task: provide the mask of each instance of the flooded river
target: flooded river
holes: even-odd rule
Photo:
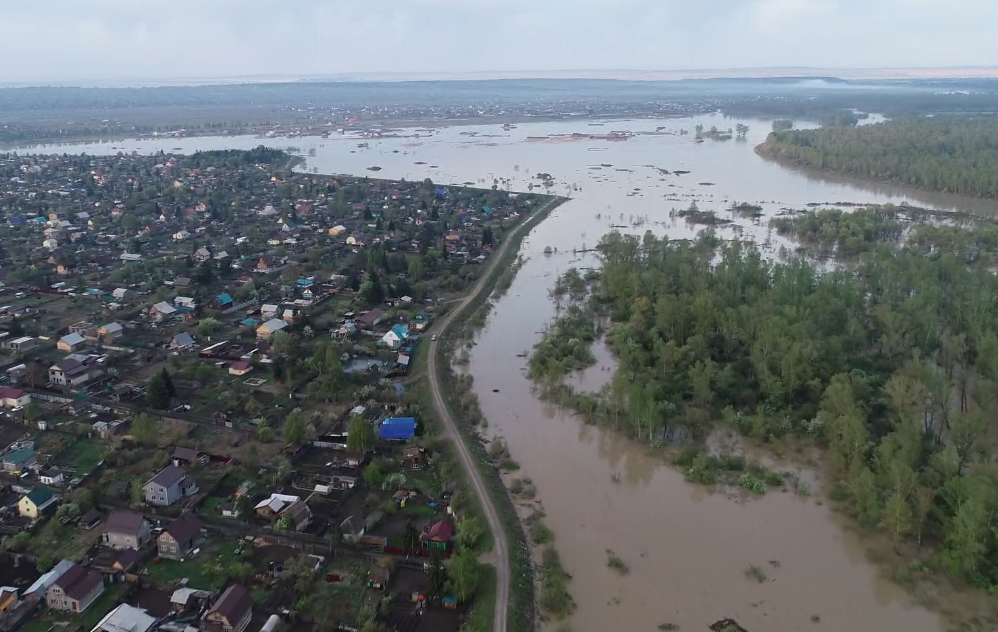
[[[491,433],[504,436],[524,475],[534,480],[566,570],[574,576],[570,588],[579,606],[570,626],[575,632],[652,631],[668,621],[685,630],[702,631],[719,619],[732,617],[751,632],[818,630],[825,632],[939,632],[945,628],[940,617],[919,606],[867,561],[866,544],[842,526],[830,509],[813,499],[775,492],[747,501],[692,485],[648,449],[612,433],[588,426],[534,398],[519,354],[530,349],[555,313],[548,293],[557,275],[573,266],[594,266],[594,259],[571,254],[575,248],[592,247],[612,225],[638,234],[648,230],[676,237],[692,237],[699,228],[670,218],[670,210],[696,205],[739,222],[718,232],[753,239],[773,252],[781,245],[762,222],[736,218],[722,211],[738,201],[758,204],[767,216],[811,203],[907,203],[938,208],[993,212],[994,204],[791,171],[757,157],[752,149],[769,132],[769,122],[712,118],[609,122],[596,126],[583,121],[521,125],[505,132],[500,126],[460,127],[404,132],[405,138],[363,139],[335,135],[328,139],[205,138],[123,141],[85,145],[33,147],[30,152],[192,151],[212,148],[296,147],[306,154],[309,171],[479,184],[524,191],[540,172],[553,177],[551,191],[573,197],[530,234],[521,251],[528,260],[477,338],[469,366]],[[751,127],[746,141],[694,143],[691,133],[696,123],[726,129],[741,121]],[[576,379],[577,387],[596,389],[611,373],[613,361],[605,349],[596,349],[599,365]],[[631,568],[624,577],[607,568],[605,549],[613,549]],[[622,142],[587,138],[614,130],[649,133]],[[750,565],[763,569],[765,582],[745,577]],[[581,133],[585,138],[527,139]]]

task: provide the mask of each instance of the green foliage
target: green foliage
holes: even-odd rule
[[[167,383],[162,374],[156,374],[151,377],[147,383],[145,391],[146,401],[151,408],[162,410],[168,408],[171,396],[169,392]]]
[[[273,429],[266,425],[261,425],[258,429],[258,437],[261,443],[271,443],[274,439],[274,433]]]
[[[532,379],[556,382],[569,373],[591,366],[596,361],[590,348],[597,336],[595,316],[592,311],[576,303],[572,303],[563,315],[556,320],[540,343],[537,344],[529,362],[529,374]]]
[[[531,537],[535,545],[542,545],[554,541],[554,532],[541,521],[538,520],[532,524]]]
[[[145,413],[140,413],[132,423],[131,430],[131,435],[134,441],[142,445],[151,446],[156,445],[158,438],[158,432],[154,421],[151,416]]]
[[[568,577],[561,564],[560,559],[555,549],[549,547],[544,550],[540,572],[541,578],[541,586],[540,607],[547,614],[558,620],[562,620],[569,616],[575,609],[575,604],[567,588]]]
[[[289,415],[285,422],[282,434],[282,439],[289,444],[296,444],[304,442],[307,437],[307,426],[302,413],[300,409],[296,408]]]
[[[481,580],[483,571],[475,553],[470,547],[459,551],[452,557],[449,573],[452,588],[455,598],[462,603],[469,601],[475,595]]]
[[[928,189],[989,198],[998,197],[998,180],[994,166],[998,163],[998,123],[992,115],[962,117],[944,116],[929,118],[907,119],[857,127],[828,127],[820,129],[773,132],[760,149],[762,153],[778,159],[809,167],[824,169],[857,177],[889,181]]]
[[[363,454],[367,452],[375,444],[376,438],[374,429],[372,424],[363,418],[358,416],[352,416],[348,426],[347,446],[349,450]]]
[[[457,524],[456,535],[457,544],[462,548],[473,550],[478,545],[485,533],[484,527],[476,517],[472,516],[466,517]]]
[[[377,463],[371,463],[363,470],[363,479],[369,486],[377,488],[381,486],[385,479],[385,475]]]
[[[611,549],[606,549],[607,561],[607,566],[622,575],[625,575],[629,573],[629,568],[625,561],[621,558]]]

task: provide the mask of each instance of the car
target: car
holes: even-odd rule
[[[431,337],[431,341],[436,341],[437,339],[437,335],[435,334],[434,333]]]

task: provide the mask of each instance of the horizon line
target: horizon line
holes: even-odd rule
[[[309,74],[287,74],[261,73],[224,76],[138,78],[95,78],[71,80],[0,81],[1,88],[60,87],[86,87],[90,88],[234,85],[260,83],[330,82],[391,83],[430,81],[549,79],[597,79],[631,81],[674,81],[696,79],[790,78],[804,76],[820,76],[858,80],[882,79],[969,79],[998,78],[998,65],[960,65],[956,66],[846,67],[802,66],[767,66],[689,69],[578,69],[556,70],[506,70],[411,72],[386,71]]]

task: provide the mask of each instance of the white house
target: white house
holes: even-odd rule
[[[44,239],[42,243],[43,247],[51,251],[58,248],[58,241],[52,237]]]
[[[188,239],[191,235],[187,230],[183,229],[173,234],[173,239],[178,240],[184,240]]]
[[[186,307],[184,308],[194,309],[196,305],[195,299],[191,297],[179,296],[174,299],[174,303],[179,306]]]
[[[167,317],[171,316],[178,311],[175,307],[164,301],[162,301],[152,306],[149,311],[150,316],[157,320],[161,320]]]
[[[265,304],[261,306],[261,315],[264,320],[268,320],[275,317],[279,308],[277,305],[271,304]]]

